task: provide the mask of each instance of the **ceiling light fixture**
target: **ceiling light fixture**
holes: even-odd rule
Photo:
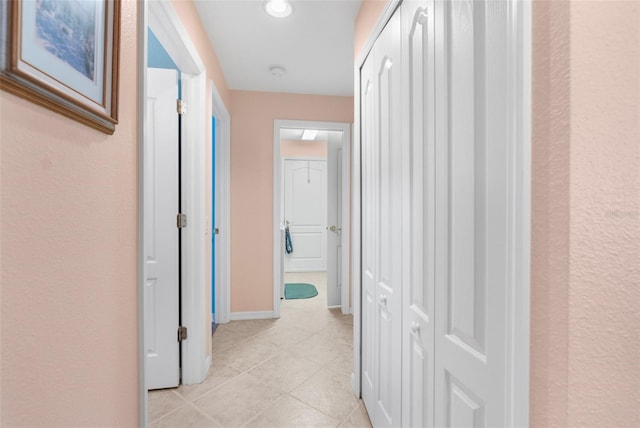
[[[289,0],[264,0],[263,6],[266,12],[270,15],[277,18],[284,18],[290,16],[293,12],[293,3]]]
[[[305,129],[303,132],[302,136],[302,140],[310,141],[315,139],[319,131],[317,130],[311,130]]]

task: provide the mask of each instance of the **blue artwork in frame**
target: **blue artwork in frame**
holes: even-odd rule
[[[114,132],[117,121],[117,96],[118,88],[120,0],[24,0],[12,2],[2,2],[1,19],[3,26],[0,71],[0,87],[109,134]]]
[[[87,1],[41,0],[36,3],[35,17],[36,37],[38,43],[47,51],[91,80],[95,80],[96,44],[96,18],[103,18],[102,9],[97,11],[99,3]]]

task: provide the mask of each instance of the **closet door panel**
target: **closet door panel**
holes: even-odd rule
[[[376,236],[376,221],[377,203],[375,197],[375,182],[377,174],[375,166],[377,157],[376,150],[378,146],[378,136],[376,132],[376,122],[375,102],[376,87],[373,55],[369,56],[362,69],[361,74],[362,99],[361,97],[362,114],[361,141],[362,187],[361,191],[362,199],[362,293],[362,360],[361,364],[362,382],[362,397],[368,409],[374,409],[375,397],[374,390],[376,377],[375,370],[375,348],[374,344],[376,302],[376,279],[377,275],[376,252],[377,241]],[[373,420],[374,416],[370,411],[370,416]]]
[[[508,262],[506,256],[508,229],[506,184],[509,173],[506,158],[506,135],[496,130],[507,129],[505,105],[495,101],[506,93],[506,79],[495,79],[495,71],[507,68],[505,42],[492,35],[508,25],[509,20],[505,13],[505,2],[491,2],[464,0],[445,2],[438,0],[436,4],[442,15],[441,33],[437,35],[439,43],[437,96],[439,133],[438,139],[445,147],[437,147],[438,165],[443,166],[437,172],[436,219],[439,236],[436,242],[436,302],[438,310],[435,327],[436,367],[436,426],[505,426],[507,378],[506,367],[508,311],[506,305]]]
[[[401,415],[401,321],[401,210],[401,69],[400,13],[395,13],[378,39],[374,48],[375,69],[377,86],[377,125],[379,137],[378,144],[378,169],[375,198],[379,201],[379,217],[377,235],[380,241],[377,247],[377,263],[379,270],[376,287],[377,321],[375,338],[377,367],[376,402],[375,416],[378,426],[399,426]]]
[[[405,1],[402,6],[403,77],[403,128],[406,132],[403,138],[403,265],[403,321],[402,332],[403,348],[402,401],[404,426],[417,427],[433,426],[434,358],[435,238],[435,188],[436,184],[435,139],[435,110],[434,1]]]

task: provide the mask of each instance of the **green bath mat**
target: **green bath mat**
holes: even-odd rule
[[[311,284],[305,283],[285,283],[285,299],[302,299],[311,298],[317,296],[318,292],[315,286]]]

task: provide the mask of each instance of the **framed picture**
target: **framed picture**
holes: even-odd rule
[[[0,0],[1,7],[0,12],[0,88],[109,134],[113,134],[118,118],[119,29],[120,23],[120,0]]]

